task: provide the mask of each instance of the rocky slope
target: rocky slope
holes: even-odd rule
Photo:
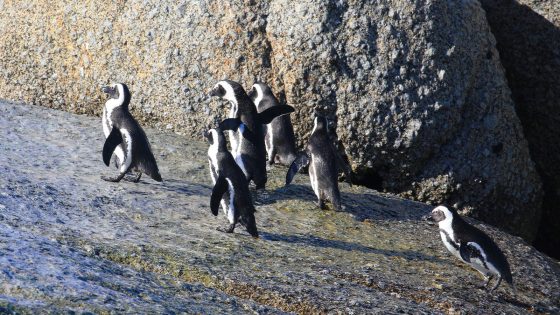
[[[403,0],[381,1],[284,1],[120,1],[109,3],[90,0],[70,3],[62,2],[26,1],[0,2],[0,27],[10,31],[0,33],[0,97],[81,113],[100,114],[102,101],[99,87],[112,81],[123,81],[130,85],[133,97],[132,111],[142,120],[160,129],[172,129],[193,138],[224,113],[225,103],[205,100],[205,93],[221,78],[240,80],[247,88],[257,79],[269,82],[281,98],[297,109],[292,119],[301,144],[311,131],[311,113],[317,108],[335,118],[341,146],[354,166],[357,181],[419,200],[434,203],[445,201],[458,206],[473,216],[504,227],[530,240],[534,238],[540,219],[542,196],[541,182],[534,168],[508,89],[484,12],[477,1]]]
[[[512,314],[560,312],[560,266],[519,239],[486,225],[478,225],[498,241],[511,263],[519,295],[504,287],[489,296],[477,286],[483,283],[481,277],[449,255],[441,243],[436,226],[420,220],[432,207],[341,183],[346,212],[322,211],[313,206],[314,197],[306,175],[297,175],[295,184],[284,189],[282,182],[286,168],[273,168],[267,191],[256,196],[258,223],[262,237],[256,241],[241,229],[231,236],[214,230],[227,224],[224,216],[213,217],[208,208],[211,186],[207,175],[206,144],[169,133],[147,129],[164,181],[159,184],[148,179],[136,184],[126,182],[110,184],[100,180],[100,175],[112,175],[113,169],[104,166],[101,160],[103,137],[100,120],[40,107],[2,102],[0,109],[0,313],[74,312],[211,313],[382,313],[450,314],[487,312]]]
[[[529,143],[530,152],[543,181],[544,197],[542,222],[536,242],[537,246],[560,259],[560,171],[560,131],[557,127],[560,119],[560,2],[553,0],[544,1],[522,0],[515,1],[483,0],[482,4],[487,13],[488,20],[497,40],[497,47],[500,53],[501,61],[505,68],[513,99],[526,136]]]

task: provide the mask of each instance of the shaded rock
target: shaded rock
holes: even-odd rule
[[[488,226],[477,225],[491,235],[503,249],[510,262],[518,292],[516,297],[503,286],[491,295],[476,287],[484,281],[477,273],[452,257],[442,244],[436,227],[418,219],[432,207],[359,187],[340,186],[347,212],[321,211],[313,204],[314,196],[307,176],[300,174],[291,187],[282,187],[286,168],[273,167],[268,191],[256,194],[257,218],[261,239],[254,240],[241,228],[234,234],[224,234],[214,229],[228,223],[224,215],[212,216],[209,209],[211,182],[208,175],[206,156],[207,145],[166,132],[146,129],[163,177],[162,183],[142,179],[138,185],[126,182],[115,184],[102,181],[98,176],[115,171],[101,163],[101,149],[104,138],[99,118],[90,118],[45,108],[0,102],[0,173],[0,312],[37,313],[60,312],[243,313],[272,314],[291,312],[310,314],[339,313],[400,313],[433,314],[460,312],[471,313],[489,310],[495,313],[519,314],[529,312],[558,313],[560,298],[560,266],[518,238]]]
[[[357,1],[244,1],[198,1],[143,3],[131,2],[99,5],[95,0],[75,3],[12,2],[4,5],[0,26],[13,31],[0,34],[0,96],[75,112],[100,115],[103,102],[99,87],[111,81],[125,81],[132,92],[132,112],[144,122],[161,129],[171,129],[194,138],[205,128],[226,114],[227,103],[206,100],[205,94],[219,79],[228,78],[239,81],[249,88],[256,79],[269,83],[279,98],[297,109],[292,118],[301,145],[306,142],[312,127],[311,114],[316,108],[334,118],[342,149],[346,152],[358,177],[374,179],[378,188],[428,202],[457,204],[466,212],[530,239],[534,237],[540,217],[542,191],[527,148],[499,62],[493,38],[489,31],[483,11],[477,1]]]
[[[482,4],[487,13],[487,17],[496,39],[501,61],[505,69],[512,96],[528,142],[531,155],[543,182],[544,195],[542,220],[535,244],[540,249],[560,259],[560,163],[560,131],[558,124],[560,117],[560,2],[551,0],[547,1],[522,0],[518,1],[482,0]]]

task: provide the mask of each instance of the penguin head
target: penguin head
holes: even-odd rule
[[[211,147],[215,146],[219,148],[226,149],[227,151],[225,137],[221,129],[219,128],[215,128],[207,131],[203,133],[203,135],[208,141]]]
[[[216,96],[229,101],[233,103],[238,103],[238,100],[243,97],[247,97],[246,93],[242,86],[237,82],[230,80],[223,80],[219,81],[209,93],[210,97]]]
[[[432,210],[431,215],[432,220],[440,224],[444,223],[445,222],[452,221],[454,216],[456,215],[456,213],[454,209],[450,209],[445,206],[438,206]]]
[[[262,101],[265,95],[269,95],[272,93],[270,87],[267,85],[261,82],[255,82],[252,87],[248,94],[248,95],[256,106],[260,110],[263,105]]]
[[[313,133],[318,130],[327,130],[328,126],[328,121],[326,117],[318,115],[316,115],[314,119],[314,125],[312,133]]]
[[[107,104],[112,106],[117,107],[121,106],[127,108],[130,102],[130,98],[131,98],[129,90],[126,84],[122,83],[118,83],[110,86],[106,86],[101,89],[104,93],[108,94],[109,98]]]

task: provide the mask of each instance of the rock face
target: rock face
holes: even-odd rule
[[[69,312],[120,313],[236,313],[279,314],[289,312],[308,314],[342,313],[351,314],[380,313],[434,314],[477,313],[486,309],[498,314],[560,313],[560,266],[516,237],[487,226],[476,223],[497,241],[510,261],[518,293],[515,297],[505,285],[490,295],[478,287],[484,281],[477,273],[451,256],[441,243],[437,227],[419,219],[432,209],[428,205],[397,198],[360,187],[340,186],[346,212],[322,211],[313,204],[314,196],[307,175],[299,174],[292,186],[282,187],[286,168],[274,167],[267,192],[256,194],[257,217],[261,238],[255,241],[241,228],[229,236],[214,229],[228,224],[224,215],[212,216],[209,207],[211,188],[206,159],[207,144],[185,139],[175,134],[146,129],[163,177],[162,184],[148,179],[136,184],[125,182],[115,184],[102,181],[100,175],[112,175],[115,170],[104,165],[101,159],[101,150],[104,140],[100,120],[41,107],[0,103],[0,236],[0,313],[65,313]]]
[[[497,45],[512,93],[518,115],[522,123],[525,135],[529,143],[530,152],[543,181],[544,195],[542,223],[536,241],[537,247],[560,259],[560,162],[560,130],[557,125],[560,120],[560,3],[554,0],[544,1],[531,1],[527,0],[515,1],[483,0],[482,3],[492,30],[497,40]]]
[[[205,94],[220,78],[231,78],[249,86],[258,79],[269,83],[280,98],[295,107],[294,125],[300,144],[305,142],[312,128],[311,116],[315,108],[337,118],[337,133],[360,182],[374,177],[376,187],[427,202],[455,204],[472,215],[531,239],[535,236],[540,217],[542,190],[515,112],[483,10],[477,1],[322,1],[245,1],[160,1],[152,3],[136,1],[105,3],[82,1],[78,3],[14,2],[0,4],[4,13],[0,19],[0,27],[12,31],[0,33],[0,97],[83,113],[100,115],[103,103],[99,87],[111,81],[124,81],[131,87],[134,115],[160,129],[171,129],[191,137],[199,137],[201,130],[226,113],[224,103],[206,101]]]

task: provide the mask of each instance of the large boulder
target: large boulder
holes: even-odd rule
[[[542,178],[544,194],[542,221],[536,241],[538,248],[560,259],[560,162],[560,128],[558,128],[560,120],[560,3],[554,0],[542,1],[519,0],[521,1],[481,0],[482,4],[487,13],[487,18],[497,41],[497,45],[516,107],[517,113],[521,121],[529,146],[531,155]]]
[[[20,2],[3,3],[0,26],[11,31],[0,34],[0,97],[25,101],[80,113],[100,114],[103,102],[99,87],[111,81],[124,81],[130,85],[133,97],[132,112],[143,121],[193,137],[226,112],[223,102],[205,100],[205,93],[218,80],[226,77],[240,81],[248,87],[257,79],[269,82],[280,98],[296,108],[294,127],[301,145],[306,140],[311,129],[311,115],[316,109],[338,119],[337,130],[341,143],[353,166],[358,181],[423,201],[455,204],[468,213],[530,239],[534,237],[540,217],[541,189],[509,93],[483,10],[477,1],[395,1],[389,2],[347,1],[246,1],[160,1],[156,3],[133,1],[109,3],[94,1],[72,3]]]

